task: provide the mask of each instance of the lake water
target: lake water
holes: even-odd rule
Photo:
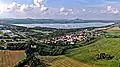
[[[67,29],[76,28],[80,28],[93,27],[98,27],[110,25],[115,23],[106,23],[98,22],[94,22],[92,23],[73,23],[61,24],[57,23],[51,24],[47,23],[49,24],[14,24],[12,25],[22,26],[30,28],[37,27],[45,27],[54,28]]]

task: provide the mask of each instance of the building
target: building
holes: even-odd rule
[[[12,32],[9,30],[0,30],[3,34],[8,34]]]

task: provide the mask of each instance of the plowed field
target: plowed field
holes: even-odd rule
[[[0,67],[13,67],[14,65],[15,64],[20,61],[20,60],[24,58],[24,51],[9,51],[5,50],[7,51],[0,51]]]

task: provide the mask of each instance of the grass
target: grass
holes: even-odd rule
[[[31,30],[34,32],[40,33],[44,33],[48,34],[49,33],[53,33],[50,31],[45,31],[35,30]]]
[[[94,43],[84,47],[79,47],[81,48],[74,49],[71,51],[70,52],[70,53],[65,56],[67,56],[76,60],[84,62],[84,63],[93,64],[103,67],[117,67],[120,63],[120,38],[104,38]],[[94,58],[96,54],[98,54],[99,53],[107,53],[112,55],[115,56],[112,60],[95,60]]]
[[[38,33],[42,31],[38,30],[32,30],[33,32],[37,32]]]
[[[77,60],[81,62],[83,62],[87,64],[94,64],[101,67],[119,67],[120,65],[120,38],[111,38],[113,37],[109,38],[105,38],[105,37],[93,43],[86,46],[75,49],[70,50],[68,54],[66,54],[66,56],[75,60]],[[95,57],[96,54],[100,54],[98,53],[106,53],[114,56],[114,58],[110,60],[96,60]],[[107,31],[106,35],[119,36],[120,36],[120,30],[107,30],[106,33]]]
[[[49,65],[51,66],[49,67],[97,67],[94,65],[89,65],[75,60],[65,56],[61,55],[59,56],[43,56],[39,59],[43,60],[44,58],[44,63],[48,64]]]
[[[107,33],[105,34],[109,35],[118,36],[120,36],[120,30],[108,30],[106,31]]]
[[[3,32],[0,32],[0,34],[3,34]]]
[[[90,65],[80,62],[77,61],[73,59],[66,57],[63,56],[62,58],[52,62],[51,65],[51,67],[95,67],[95,65]]]

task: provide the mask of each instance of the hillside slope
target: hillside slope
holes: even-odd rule
[[[79,61],[82,62],[89,64],[93,64],[103,67],[119,67],[120,63],[120,38],[102,38],[102,39],[94,43],[87,46],[75,49],[74,48],[71,52],[70,50],[70,53],[65,56],[67,56],[74,59]],[[112,60],[95,60],[95,55],[100,53],[105,53],[115,56]]]
[[[61,58],[57,60],[52,62],[53,63],[50,63],[51,66],[49,67],[97,67],[94,65],[90,65],[80,62],[77,61],[73,59],[63,56]]]

